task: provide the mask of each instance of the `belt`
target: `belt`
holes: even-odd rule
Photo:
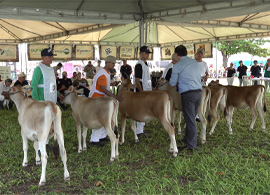
[[[198,90],[191,90],[181,93],[181,95],[188,94],[194,92],[201,92],[203,90],[199,89],[196,89]]]

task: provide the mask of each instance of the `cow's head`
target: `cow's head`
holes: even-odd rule
[[[219,82],[219,80],[213,80],[207,85],[210,86],[216,86],[220,85]]]
[[[127,91],[131,89],[132,88],[136,87],[136,85],[132,85],[131,80],[129,79],[123,79],[123,80],[117,91],[119,95],[120,95],[122,91],[126,90]]]

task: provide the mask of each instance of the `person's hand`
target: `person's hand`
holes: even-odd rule
[[[59,98],[62,103],[64,99],[64,95],[63,94],[59,94]]]

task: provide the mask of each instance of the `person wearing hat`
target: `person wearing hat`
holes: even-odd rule
[[[175,53],[172,55],[172,61],[168,64],[163,73],[162,78],[164,78],[168,81],[170,80],[172,72],[172,69],[174,65],[175,64],[179,61],[178,60]]]
[[[184,117],[186,124],[185,136],[184,137],[183,142],[186,146],[178,147],[179,151],[186,149],[192,149],[190,150],[196,149],[197,145],[197,126],[195,117],[199,106],[201,102],[202,89],[201,80],[201,66],[196,60],[192,59],[187,56],[187,50],[185,46],[180,45],[175,48],[175,52],[177,57],[179,61],[175,64],[173,68],[172,73],[170,80],[170,86],[177,86],[181,95],[182,105],[182,109]]]
[[[26,76],[24,72],[21,73],[17,75],[18,79],[14,84],[14,86],[20,85],[23,86],[28,85],[28,82],[25,80]]]
[[[206,84],[206,82],[208,78],[208,67],[206,62],[202,60],[202,59],[205,54],[205,50],[203,48],[199,48],[196,53],[195,56],[196,61],[200,64],[201,68],[201,82],[202,86],[205,86]]]
[[[147,91],[152,91],[152,84],[151,79],[149,65],[148,67],[147,61],[149,57],[149,54],[152,53],[149,49],[148,46],[143,46],[141,47],[140,48],[140,60],[136,63],[135,67],[134,76],[134,83],[135,83],[137,88],[136,91],[136,92]],[[136,133],[139,136],[144,134],[144,127],[145,123],[143,122],[137,122]]]
[[[234,76],[236,72],[234,68],[233,67],[234,64],[232,63],[230,63],[230,67],[228,67],[225,69],[227,72],[227,79],[228,85],[232,85],[234,80]]]
[[[32,93],[32,98],[37,100],[40,101],[50,101],[56,104],[57,100],[57,90],[55,74],[54,69],[50,66],[53,60],[53,58],[54,54],[52,53],[51,49],[43,49],[41,52],[42,61],[35,69],[32,77],[31,86],[33,88]]]
[[[238,79],[239,77],[239,86],[241,87],[243,83],[243,78],[241,78],[245,75],[247,75],[247,66],[244,65],[241,59],[239,62],[240,66],[237,68],[237,72],[239,72]]]
[[[251,72],[251,76],[254,78],[259,78],[261,75],[261,69],[259,65],[258,67],[258,63],[257,60],[254,60],[254,64],[251,68],[250,70]],[[255,80],[254,85],[257,85],[257,81],[256,82]]]
[[[89,96],[90,98],[94,98],[108,96],[113,97],[121,101],[121,98],[114,95],[110,90],[110,86],[114,86],[118,85],[118,82],[116,81],[112,83],[110,81],[110,72],[114,67],[116,62],[116,58],[112,56],[107,56],[105,60],[105,67],[100,69],[95,75],[93,80],[93,84],[91,88]],[[103,127],[99,129],[92,129],[92,132],[90,142],[91,145],[102,146],[104,146],[104,141],[109,141],[106,137],[107,135],[106,131],[104,127]]]

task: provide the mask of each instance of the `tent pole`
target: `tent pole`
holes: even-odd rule
[[[145,23],[145,34],[144,45],[147,45],[147,35],[148,37],[147,31],[148,27],[148,23]]]
[[[216,57],[215,55],[216,59],[216,79],[218,79],[218,68],[217,55],[218,50],[217,47],[217,41],[215,42],[216,44]]]
[[[144,42],[144,22],[142,18],[139,22],[139,33],[140,43],[140,47],[143,46]]]

